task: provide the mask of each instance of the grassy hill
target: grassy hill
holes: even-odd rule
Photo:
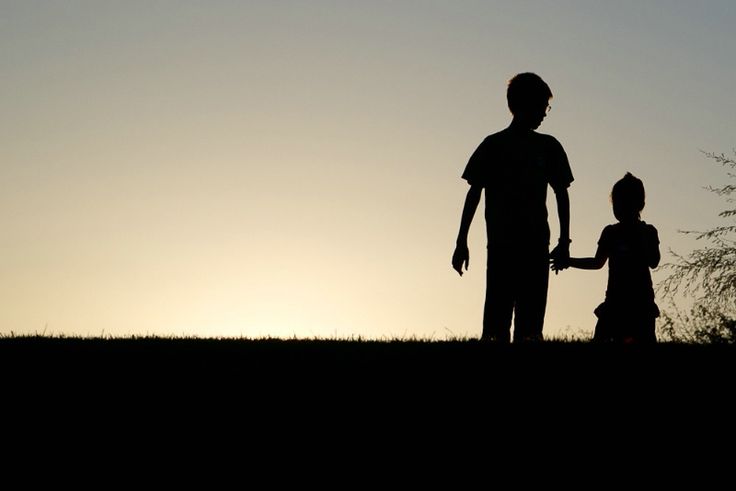
[[[66,384],[71,388],[105,390],[136,385],[142,389],[183,388],[198,390],[220,386],[246,386],[264,391],[281,387],[295,390],[304,386],[326,390],[337,389],[347,392],[380,387],[396,391],[429,389],[440,392],[465,387],[511,390],[515,387],[527,386],[546,391],[552,387],[601,391],[610,384],[642,389],[650,387],[701,387],[731,380],[736,373],[736,346],[660,344],[653,347],[597,345],[586,342],[546,342],[538,344],[500,346],[474,341],[396,341],[150,338],[65,338],[34,336],[0,338],[0,368],[9,382],[20,387],[30,382],[41,385]]]
[[[449,455],[490,445],[524,455],[531,442],[551,457],[559,446],[571,444],[580,455],[587,455],[587,448],[611,448],[612,440],[649,460],[649,447],[631,447],[633,442],[655,441],[661,449],[686,438],[697,438],[700,453],[705,442],[720,438],[732,411],[731,394],[736,368],[736,349],[732,346],[660,344],[655,346],[599,346],[584,342],[545,342],[540,344],[500,346],[471,341],[384,341],[176,339],[149,338],[101,339],[18,337],[0,339],[0,369],[4,427],[21,435],[13,441],[32,456],[52,443],[59,452],[67,452],[67,442],[84,442],[86,454],[130,454],[159,459],[163,448],[168,453],[204,455],[229,448],[248,449],[280,461],[286,451],[291,459],[318,458],[326,444],[330,456],[351,461],[351,455],[390,456],[397,463],[414,455]]]

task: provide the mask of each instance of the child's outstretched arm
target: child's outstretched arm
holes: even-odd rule
[[[467,244],[467,239],[470,227],[484,187],[472,184],[467,194],[462,215],[460,227],[456,243],[456,247],[452,259],[452,266],[462,277],[464,264],[466,271],[469,266],[469,252]]]
[[[595,257],[575,258],[571,257],[569,260],[568,265],[573,268],[590,270],[597,270],[602,268],[605,264],[608,258],[606,253],[599,245]]]
[[[556,272],[572,267],[578,269],[596,270],[602,268],[605,264],[607,260],[607,254],[599,245],[595,257],[590,257],[580,258],[570,257],[566,258],[552,255],[550,261],[551,263],[550,268]]]

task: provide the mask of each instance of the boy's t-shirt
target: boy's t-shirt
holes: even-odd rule
[[[565,189],[573,182],[573,177],[566,154],[562,146],[554,137],[529,130],[507,128],[486,138],[473,153],[462,175],[470,185],[479,185],[485,188],[485,216],[489,244],[548,245],[550,236],[546,203],[548,185],[557,190]]]
[[[606,298],[607,302],[624,302],[628,305],[635,304],[648,304],[654,302],[654,293],[648,259],[658,252],[659,246],[658,232],[655,227],[642,221],[631,223],[618,223],[606,226],[602,232],[597,246],[608,256],[609,270]]]

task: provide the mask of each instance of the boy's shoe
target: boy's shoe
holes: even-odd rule
[[[543,335],[541,334],[535,334],[531,335],[523,336],[514,339],[514,343],[539,343],[544,341]]]
[[[509,344],[510,340],[508,336],[487,335],[480,338],[481,342],[492,344]]]

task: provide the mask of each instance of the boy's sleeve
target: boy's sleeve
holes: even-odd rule
[[[470,158],[461,177],[471,185],[482,185],[486,179],[485,176],[485,163],[487,159],[488,149],[488,138],[486,138],[476,149]]]
[[[563,147],[554,137],[551,137],[550,154],[549,183],[555,190],[568,188],[574,179],[566,153]]]

